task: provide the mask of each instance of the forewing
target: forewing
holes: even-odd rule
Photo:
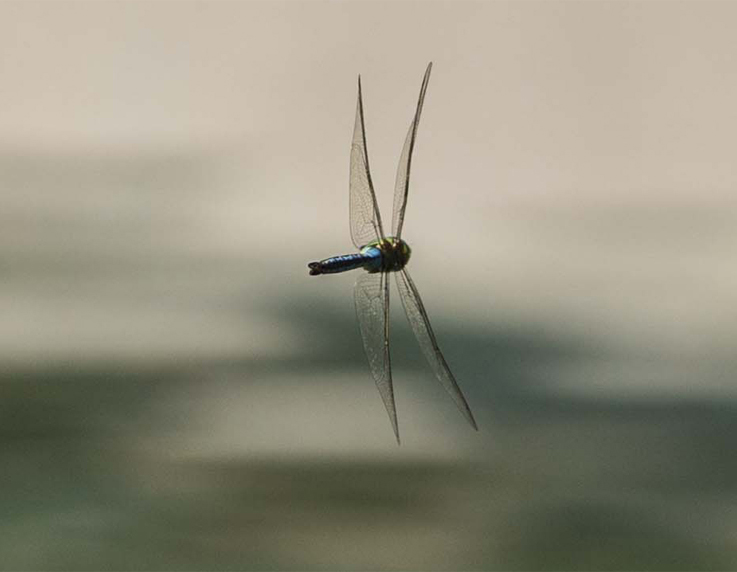
[[[389,416],[396,438],[399,443],[398,426],[392,379],[388,338],[389,320],[389,276],[386,272],[379,273],[362,273],[356,283],[354,292],[356,311],[365,351],[371,371]]]
[[[422,301],[416,288],[406,269],[402,269],[398,274],[399,278],[397,283],[403,305],[407,316],[415,335],[426,358],[435,372],[436,376],[451,396],[460,410],[474,429],[478,428],[470,408],[444,358],[439,348]]]
[[[415,142],[426,91],[433,62],[429,62],[422,83],[416,111],[405,140],[399,163],[396,177],[393,208],[392,235],[397,238],[401,237],[408,194],[411,164]]]
[[[384,237],[380,214],[376,199],[369,167],[364,124],[361,82],[359,75],[358,84],[358,95],[350,161],[350,226],[352,240],[355,246],[359,248],[370,242],[380,240]]]

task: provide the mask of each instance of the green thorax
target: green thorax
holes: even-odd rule
[[[403,240],[392,237],[387,237],[384,239],[371,242],[361,248],[362,253],[369,249],[376,249],[380,251],[382,256],[381,265],[376,271],[397,271],[402,269],[408,262],[411,256],[411,248]]]

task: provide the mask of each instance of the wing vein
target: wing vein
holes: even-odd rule
[[[470,408],[439,347],[424,306],[416,287],[405,267],[400,271],[397,285],[405,312],[422,351],[439,381],[450,395],[458,408],[473,428],[479,430]]]
[[[393,387],[389,346],[389,273],[362,273],[357,280],[354,290],[354,297],[357,317],[365,351],[372,374],[388,414],[396,437],[399,443],[399,435],[396,408]]]
[[[415,114],[409,128],[401,154],[396,176],[394,198],[392,226],[392,235],[397,238],[401,238],[408,196],[411,166],[416,137],[432,66],[431,61],[426,68],[422,83]]]
[[[358,82],[358,94],[350,161],[350,179],[349,183],[350,205],[349,217],[350,221],[351,238],[355,246],[359,248],[374,240],[381,240],[384,236],[381,218],[370,172],[364,122],[361,81],[359,75]]]

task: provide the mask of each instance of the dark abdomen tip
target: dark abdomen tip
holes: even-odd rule
[[[312,275],[318,275],[322,274],[321,264],[318,262],[312,262],[307,264],[310,270],[309,274]]]

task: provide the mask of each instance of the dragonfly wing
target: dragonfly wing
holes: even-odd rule
[[[424,354],[434,371],[438,379],[453,399],[459,409],[474,429],[479,430],[469,406],[444,358],[439,348],[425,309],[416,287],[406,269],[402,269],[398,274],[399,278],[397,282],[399,292],[407,316],[416,337]]]
[[[350,160],[350,227],[352,240],[355,246],[359,248],[370,242],[381,240],[384,236],[381,219],[370,173],[365,133],[361,84],[360,75],[358,81],[358,96]]]
[[[399,443],[398,426],[391,371],[388,335],[389,325],[389,273],[362,273],[356,283],[354,292],[356,311],[365,351],[371,371],[389,416],[396,438]]]
[[[425,72],[420,92],[416,111],[405,140],[398,167],[395,184],[392,227],[392,235],[397,238],[401,238],[403,224],[408,195],[411,163],[418,128],[426,91],[432,66],[430,61]]]

